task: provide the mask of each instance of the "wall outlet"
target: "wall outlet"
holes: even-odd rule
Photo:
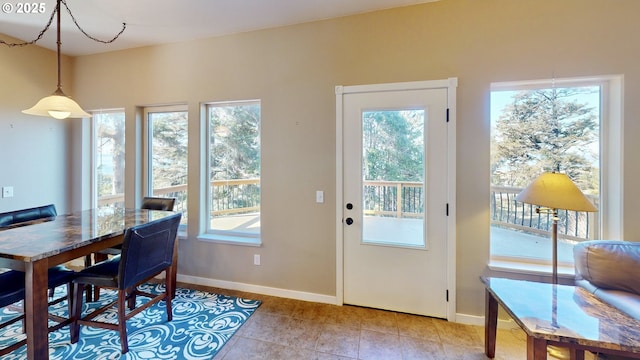
[[[14,190],[13,186],[7,186],[2,188],[2,197],[5,198],[9,198],[14,196]]]
[[[259,254],[254,254],[254,265],[261,265],[261,258]]]

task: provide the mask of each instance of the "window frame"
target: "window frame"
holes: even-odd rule
[[[203,154],[204,160],[203,183],[206,202],[201,208],[203,212],[201,215],[202,224],[200,234],[197,239],[204,241],[250,246],[262,246],[262,237],[261,227],[257,233],[233,231],[229,230],[217,230],[211,228],[211,202],[210,200],[212,196],[210,184],[212,180],[210,176],[211,162],[211,128],[210,109],[214,107],[229,106],[250,105],[254,104],[259,106],[260,112],[260,118],[258,128],[258,135],[261,142],[262,134],[262,101],[259,99],[249,99],[247,100],[219,101],[204,103],[202,107],[204,125]],[[262,168],[262,146],[260,146],[260,169]],[[260,208],[259,213],[261,218],[262,191],[260,189]],[[261,174],[260,170],[259,184],[262,182]]]
[[[558,87],[600,86],[600,167],[600,202],[598,216],[600,225],[598,234],[593,235],[597,239],[622,238],[622,209],[624,196],[623,185],[623,107],[623,75],[605,75],[598,76],[506,82],[491,83],[490,91],[521,90]],[[551,249],[549,249],[549,257],[544,259],[528,259],[524,257],[495,257],[489,250],[489,266],[490,270],[535,274],[546,274],[550,272],[551,256]],[[574,263],[558,263],[558,271],[561,276],[570,277],[574,275]],[[491,247],[492,240],[490,235],[489,246]]]
[[[153,172],[151,168],[153,163],[152,159],[153,153],[151,149],[153,136],[152,132],[153,128],[150,124],[149,115],[154,113],[183,112],[187,115],[187,126],[189,126],[189,120],[188,122],[189,113],[187,104],[175,104],[177,105],[150,106],[146,106],[142,108],[143,118],[142,125],[143,129],[142,150],[143,167],[142,176],[142,190],[143,196],[154,196],[152,192],[153,188],[152,184],[153,180],[152,176]],[[188,223],[188,218],[184,217],[179,227],[179,236],[186,236]],[[187,159],[187,175],[189,170],[189,163]],[[187,184],[187,199],[189,195],[188,186],[188,181]],[[187,136],[187,142],[189,142],[188,135]]]

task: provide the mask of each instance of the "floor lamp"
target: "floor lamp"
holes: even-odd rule
[[[586,212],[595,212],[597,209],[568,176],[564,174],[552,172],[548,172],[540,175],[526,188],[516,196],[515,200],[521,202],[539,206],[536,210],[537,213],[544,213],[552,215],[552,229],[551,233],[552,241],[552,281],[554,285],[558,284],[557,258],[558,238],[557,232],[558,220],[558,209]],[[551,326],[558,329],[557,316],[557,288],[555,285],[552,290],[553,294],[552,315]],[[566,349],[548,346],[547,350],[549,354],[560,359],[568,359],[569,355]]]
[[[548,172],[540,175],[526,188],[515,197],[516,201],[527,203],[538,206],[535,212],[540,213],[552,214],[553,219],[551,236],[553,249],[552,256],[552,278],[553,284],[558,284],[557,263],[557,243],[558,209],[560,209],[583,212],[595,212],[597,209],[568,176],[564,174],[552,172]]]

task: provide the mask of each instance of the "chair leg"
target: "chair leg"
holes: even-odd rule
[[[126,310],[125,306],[126,298],[126,290],[118,290],[118,303],[117,307],[118,315],[118,321],[119,333],[121,342],[122,354],[128,353],[128,343],[126,325]]]
[[[21,321],[22,323],[22,332],[26,334],[26,318],[25,305],[23,300],[22,305],[22,311],[24,316],[23,317]]]
[[[166,270],[165,275],[165,298],[167,317],[167,321],[172,321],[172,304],[173,294],[175,294],[175,287],[174,289],[175,284],[172,278],[170,278],[170,274],[174,273],[173,265]]]
[[[91,266],[92,264],[91,258],[91,254],[87,255],[85,255],[84,262],[84,264],[85,268]]]
[[[93,299],[92,301],[96,302],[100,300],[100,287],[96,286],[92,286],[93,295]]]
[[[172,265],[169,272],[166,273],[168,277],[170,273],[170,278],[172,285],[172,290],[170,291],[170,295],[172,299],[175,298],[176,286],[177,281],[178,259],[178,239],[176,235],[176,239],[174,243],[174,250],[173,254]]]
[[[73,320],[73,313],[74,307],[73,305],[75,301],[75,290],[73,290],[77,287],[72,283],[71,282],[67,284],[67,293],[68,311],[68,315],[71,320]]]
[[[96,264],[109,258],[107,254],[95,253],[94,254],[94,263]],[[100,297],[100,287],[96,286],[92,286],[93,290],[93,300],[91,301],[99,301]]]
[[[137,288],[135,286],[127,296],[127,305],[129,309],[130,310],[134,310],[137,298],[136,293]]]
[[[70,326],[71,343],[77,343],[79,339],[80,331],[80,326],[78,321],[82,316],[82,304],[84,288],[85,288],[84,284],[73,283],[73,309],[71,314],[73,321]]]
[[[86,295],[86,302],[92,302],[93,300],[93,287],[89,285],[85,285]],[[84,262],[84,267],[86,268],[92,265],[91,254],[87,254],[89,255],[85,255]]]
[[[86,285],[85,289],[86,291],[86,302],[92,302],[93,300],[93,287],[89,285]]]

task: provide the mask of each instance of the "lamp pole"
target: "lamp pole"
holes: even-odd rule
[[[559,219],[558,214],[558,210],[554,208],[537,207],[536,211],[537,213],[550,214],[552,215],[552,226],[551,230],[552,250],[552,283],[557,286],[558,283],[558,269],[557,271],[558,263],[558,223]]]
[[[557,233],[558,227],[558,219],[559,221],[557,209],[552,209],[552,215],[553,219],[552,226],[552,280],[554,285],[558,285],[558,273],[557,266],[558,258],[557,260],[558,244],[558,237]]]

